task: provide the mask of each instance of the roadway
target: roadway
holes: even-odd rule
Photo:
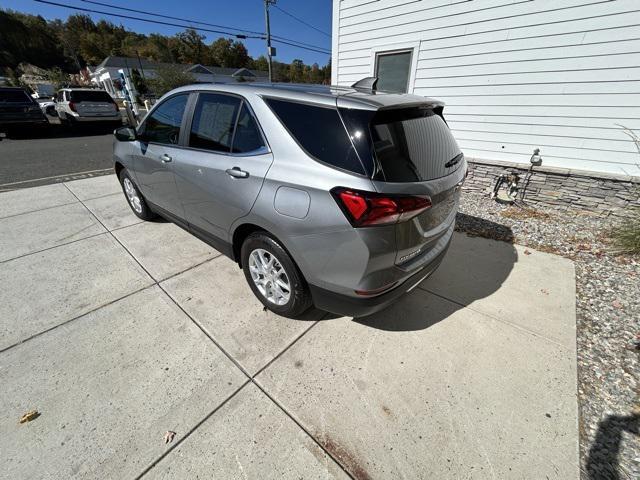
[[[110,128],[69,130],[59,125],[51,125],[46,132],[29,132],[16,137],[2,138],[0,142],[0,191],[31,187],[99,175],[112,172],[112,148],[113,136]]]

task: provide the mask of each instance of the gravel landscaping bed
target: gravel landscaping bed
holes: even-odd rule
[[[601,218],[577,211],[558,211],[536,206],[506,206],[489,199],[488,195],[471,192],[464,192],[456,229],[469,234],[513,242],[539,250],[564,256],[574,260],[576,269],[576,283],[579,421],[580,433],[580,458],[582,479],[640,479],[640,258],[613,254],[607,235],[619,220],[610,217]]]

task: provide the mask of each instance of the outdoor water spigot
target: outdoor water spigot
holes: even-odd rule
[[[538,166],[542,164],[542,158],[540,154],[540,150],[541,149],[538,148],[534,149],[533,154],[530,159],[530,163],[533,165]]]

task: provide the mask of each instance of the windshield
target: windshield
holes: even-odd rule
[[[79,103],[86,101],[89,102],[107,102],[112,103],[113,101],[109,94],[104,91],[97,90],[95,91],[72,91],[70,97],[71,101]]]
[[[0,103],[24,103],[26,102],[31,103],[32,101],[30,96],[23,90],[0,90]]]

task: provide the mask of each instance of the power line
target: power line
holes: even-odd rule
[[[332,35],[310,24],[298,17],[290,13],[278,6],[274,4],[273,7],[279,10],[283,13],[312,29],[317,31],[320,33],[329,37]]]
[[[304,48],[307,50],[325,54],[331,54],[331,52],[327,50],[313,49],[315,48],[307,47],[303,47],[299,45],[285,41],[277,39],[272,36],[272,40],[270,40],[274,43],[279,43],[288,45],[300,48]]]
[[[193,28],[193,29],[215,33],[231,37],[248,38],[254,38],[261,39],[264,37],[258,36],[246,36],[226,31],[216,30],[201,28],[195,28],[190,25],[186,25],[167,22],[120,14],[92,9],[64,4],[59,3],[47,0],[34,0],[35,2],[57,6],[70,9],[92,13],[96,13],[104,15],[135,20],[139,21],[183,28]]]
[[[92,0],[80,0],[83,2],[103,6],[110,8],[137,13],[147,14],[146,15],[175,20],[214,27],[240,31],[253,34],[264,35],[263,32],[249,30],[233,27],[215,24],[177,17],[171,16],[139,10]]]
[[[214,33],[230,37],[242,39],[248,38],[265,40],[264,34],[256,35],[247,35],[235,33],[227,31],[217,30],[189,25],[181,24],[150,19],[110,12],[59,3],[48,0],[33,0],[36,2],[84,12],[95,13],[103,15],[139,21],[155,24],[177,27],[187,29],[193,29],[199,31]],[[281,40],[276,40],[294,47],[321,53],[330,54],[330,51],[321,49],[321,47],[316,48],[304,46],[294,41],[290,42],[286,42]]]
[[[243,32],[265,36],[263,32],[256,31],[209,23],[191,19],[177,17],[130,8],[92,0],[80,0],[83,2],[103,6],[114,9],[144,14],[148,16],[152,16],[174,20],[184,21],[193,24],[203,25],[212,27],[223,28],[230,30],[237,30]],[[272,38],[276,38],[317,49],[326,50],[326,48],[289,38],[273,35]]]

